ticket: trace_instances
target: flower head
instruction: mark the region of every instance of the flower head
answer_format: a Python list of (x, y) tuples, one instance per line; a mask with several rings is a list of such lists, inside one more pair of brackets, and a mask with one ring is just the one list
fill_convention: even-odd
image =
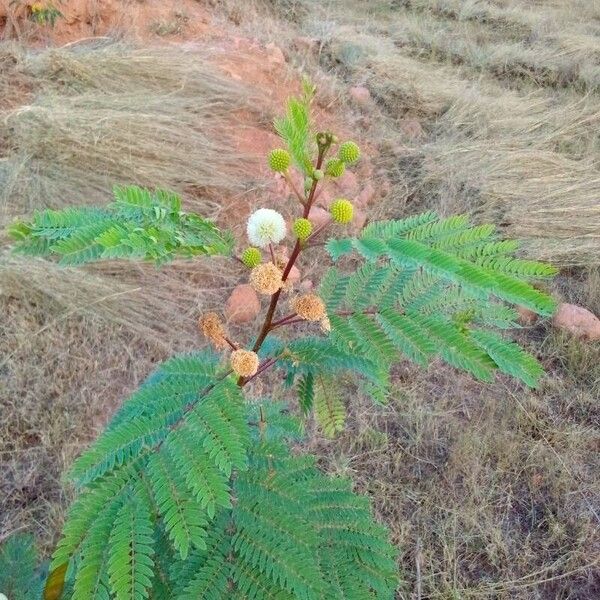
[(254, 267), (261, 263), (262, 257), (260, 250), (254, 247), (248, 247), (243, 253), (241, 257), (243, 264), (250, 268)]
[(299, 240), (302, 241), (306, 240), (310, 236), (313, 227), (311, 221), (305, 218), (299, 218), (294, 221), (293, 229), (294, 233)]
[(331, 204), (330, 211), (332, 217), (335, 222), (343, 224), (351, 222), (353, 218), (353, 207), (352, 203), (345, 199), (341, 198), (336, 200)]
[(279, 243), (286, 235), (286, 225), (283, 216), (278, 212), (274, 210), (265, 208), (261, 208), (254, 212), (249, 218), (247, 224), (247, 232), (250, 243), (261, 248), (266, 248), (270, 243), (275, 244)]
[(321, 329), (324, 333), (328, 333), (331, 332), (331, 325), (330, 320), (328, 316), (324, 316), (320, 321), (320, 325)]
[(224, 349), (227, 345), (225, 338), (226, 332), (220, 317), (215, 312), (209, 312), (201, 316), (199, 320), (199, 327), (202, 333), (213, 345), (215, 349), (220, 350)]
[(271, 262), (267, 263), (262, 263), (252, 269), (250, 276), (250, 285), (258, 292), (265, 295), (271, 295), (277, 292), (282, 287), (283, 283), (282, 279), (283, 273), (276, 265)]
[(290, 164), (291, 160), (290, 154), (284, 149), (279, 148), (271, 151), (268, 158), (269, 167), (276, 172), (285, 172), (288, 168)]
[(239, 349), (232, 352), (230, 359), (230, 363), (233, 370), (238, 376), (245, 377), (251, 377), (258, 371), (259, 363), (259, 357), (255, 352), (242, 349)]
[(306, 320), (311, 321), (320, 321), (326, 317), (326, 308), (322, 299), (315, 294), (309, 293), (297, 297), (292, 300), (291, 304), (297, 315)]
[(360, 157), (360, 150), (358, 146), (355, 142), (351, 141), (346, 141), (340, 145), (338, 152), (338, 156), (340, 160), (347, 164), (353, 163), (357, 161)]
[(345, 163), (341, 159), (337, 158), (335, 159), (331, 159), (327, 162), (326, 167), (325, 173), (331, 177), (340, 177), (344, 173), (345, 169)]

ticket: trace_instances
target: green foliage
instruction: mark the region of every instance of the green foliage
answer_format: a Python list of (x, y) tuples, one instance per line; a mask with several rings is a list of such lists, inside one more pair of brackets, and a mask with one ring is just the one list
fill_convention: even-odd
[(344, 430), (345, 426), (346, 411), (339, 388), (335, 381), (319, 376), (315, 387), (314, 396), (314, 404), (315, 418), (324, 435), (329, 438), (333, 438), (338, 433)]
[[(497, 332), (517, 327), (518, 304), (546, 316), (555, 310), (552, 299), (531, 283), (555, 274), (550, 266), (517, 257), (518, 244), (498, 239), (491, 225), (472, 226), (465, 215), (441, 219), (433, 211), (412, 217), (369, 224), (358, 237), (328, 240), (326, 249), (339, 266), (329, 268), (318, 287), (327, 314), (318, 314), (323, 335), (274, 337), (272, 330), (302, 322), (302, 311), (278, 318), (279, 274), (264, 322), (251, 352), (231, 341), (217, 314), (211, 314), (211, 328), (201, 319), (203, 333), (221, 350), (227, 345), (242, 351), (259, 370), (236, 368), (235, 360), (227, 367), (210, 351), (177, 356), (163, 364), (122, 406), (102, 435), (74, 463), (69, 475), (79, 489), (52, 560), (49, 582), (57, 599), (66, 580), (63, 598), (74, 600), (208, 600), (245, 600), (393, 599), (397, 581), (395, 554), (384, 529), (373, 520), (368, 500), (353, 494), (348, 481), (323, 475), (312, 456), (290, 453), (290, 441), (300, 439), (304, 423), (290, 416), (288, 406), (265, 399), (248, 402), (241, 393), (243, 386), (271, 366), (279, 370), (287, 386), (297, 388), (301, 416), (313, 415), (324, 436), (333, 437), (344, 428), (346, 410), (341, 389), (345, 372), (359, 375), (361, 388), (380, 404), (387, 400), (392, 366), (405, 358), (425, 367), (436, 358), (488, 382), (497, 370), (535, 387), (543, 371), (535, 358)], [(19, 222), (10, 229), (19, 251), (34, 255), (58, 255), (63, 264), (79, 264), (102, 259), (145, 259), (161, 263), (180, 257), (231, 253), (233, 240), (201, 217), (183, 212), (177, 195), (128, 187), (115, 190), (115, 201), (105, 208), (76, 208), (36, 213), (31, 223)], [(315, 88), (305, 81), (302, 97), (289, 99), (285, 115), (274, 124), (289, 150), (277, 150), (269, 156), (272, 169), (287, 172), (290, 155), (304, 178), (304, 195), (285, 177), (302, 208), (292, 230), (294, 247), (282, 272), (288, 275), (300, 253), (313, 247), (308, 215), (319, 188), (331, 178), (357, 160), (361, 151), (353, 141), (339, 146), (339, 165), (324, 161), (339, 141), (331, 131), (312, 134), (309, 110)], [(335, 223), (348, 223), (352, 218), (352, 203), (340, 198), (331, 206)], [(248, 248), (239, 260), (250, 267), (262, 260), (257, 248)], [(320, 298), (309, 298), (321, 308)]]
[(310, 106), (314, 93), (314, 87), (305, 81), (303, 88), (303, 94), (300, 98), (291, 97), (287, 103), (285, 116), (275, 120), (275, 129), (287, 146), (296, 166), (307, 175), (312, 175), (314, 171), (309, 152), (309, 145), (311, 132), (310, 125)]
[(403, 357), (425, 366), (434, 356), (487, 382), (496, 369), (520, 379), (528, 385), (535, 387), (543, 371), (535, 359), (513, 343), (505, 340), (490, 329), (516, 327), (517, 312), (509, 304), (521, 305), (547, 316), (556, 308), (553, 299), (526, 281), (552, 276), (556, 271), (548, 265), (515, 257), (516, 244), (497, 240), (492, 226), (471, 226), (466, 216), (439, 219), (435, 213), (430, 212), (403, 220), (378, 222), (366, 227), (359, 237), (328, 241), (327, 247), (334, 261), (355, 252), (363, 264), (347, 275), (334, 267), (324, 277), (320, 290), (330, 315), (333, 342), (341, 351), (369, 359), (386, 368)]
[(31, 19), (40, 25), (44, 25), (48, 24), (53, 28), (57, 19), (63, 17), (63, 14), (50, 2), (46, 4), (40, 2), (36, 2), (30, 6), (31, 13), (30, 14)]
[(24, 254), (43, 256), (58, 255), (62, 265), (77, 265), (99, 260), (114, 259), (135, 259), (152, 260), (159, 264), (181, 257), (188, 258), (199, 255), (229, 254), (232, 247), (232, 240), (229, 234), (222, 234), (213, 223), (194, 214), (182, 211), (180, 198), (173, 193), (157, 190), (153, 192), (134, 186), (114, 189), (115, 201), (104, 208), (90, 207), (67, 208), (60, 210), (47, 210), (35, 213), (32, 222), (16, 222), (8, 231), (16, 241), (16, 250)]
[(0, 591), (11, 600), (40, 600), (47, 569), (43, 566), (38, 568), (38, 557), (34, 542), (33, 536), (26, 534), (17, 534), (12, 536), (0, 545)]
[[(396, 583), (395, 551), (387, 541), (387, 531), (373, 521), (368, 501), (352, 493), (349, 482), (322, 475), (311, 456), (291, 456), (285, 438), (298, 435), (298, 425), (283, 407), (268, 401), (268, 406), (243, 406), (236, 382), (221, 373), (214, 355), (197, 354), (174, 358), (163, 365), (122, 408), (105, 434), (77, 462), (72, 471), (84, 488), (72, 507), (51, 567), (57, 568), (69, 562), (68, 580), (73, 583), (72, 600), (168, 598), (259, 598), (392, 598)], [(174, 410), (177, 416), (164, 433), (158, 421), (140, 427), (148, 438), (139, 445), (140, 422), (146, 412), (168, 415)], [(125, 440), (129, 434), (136, 444), (114, 443), (114, 439)], [(335, 414), (328, 427), (339, 428), (339, 417)], [(165, 410), (156, 410), (162, 402), (170, 406)]]

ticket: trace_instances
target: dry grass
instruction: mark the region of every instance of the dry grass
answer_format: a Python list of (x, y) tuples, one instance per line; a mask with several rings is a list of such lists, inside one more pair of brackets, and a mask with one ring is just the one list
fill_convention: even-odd
[[(336, 66), (349, 82), (365, 81), (383, 110), (373, 134), (383, 140), (383, 163), (396, 178), (397, 215), (410, 203), (413, 211), (423, 207), (434, 207), (443, 212), (469, 211), (482, 220), (492, 220), (504, 227), (508, 235), (524, 239), (531, 255), (568, 265), (598, 264), (600, 260), (600, 203), (600, 183), (598, 126), (600, 113), (595, 95), (580, 96), (572, 88), (562, 95), (542, 89), (526, 92), (510, 89), (492, 77), (473, 77), (453, 66), (417, 57), (394, 44), (390, 36), (399, 28), (390, 28), (386, 18), (378, 19), (371, 14), (366, 22), (355, 23), (338, 13), (332, 13), (339, 20), (328, 40), (324, 58), (327, 64)], [(417, 140), (408, 140), (402, 132), (401, 121), (407, 118), (418, 118), (424, 126), (425, 136)], [(427, 21), (421, 15), (413, 24)]]
[(25, 104), (9, 108), (0, 114), (0, 197), (5, 221), (16, 213), (27, 213), (41, 204), (55, 208), (74, 201), (94, 203), (107, 200), (114, 184), (127, 183), (168, 188), (179, 192), (198, 209), (214, 217), (220, 206), (205, 199), (210, 190), (229, 191), (240, 187), (241, 161), (231, 150), (232, 130), (236, 125), (232, 114), (249, 106), (248, 90), (219, 73), (206, 54), (173, 48), (136, 49), (119, 44), (103, 43), (26, 54), (13, 45), (4, 46), (4, 62), (13, 64), (0, 75), (0, 97), (6, 97), (18, 81), (25, 92)]
[[(400, 550), (404, 583), (397, 597), (402, 599), (417, 598), (473, 600), (479, 598), (526, 600), (549, 598), (594, 599), (600, 591), (600, 563), (598, 453), (599, 444), (597, 395), (600, 390), (599, 355), (586, 348), (575, 349), (572, 341), (546, 341), (552, 355), (545, 358), (551, 374), (538, 394), (524, 393), (503, 382), (485, 388), (459, 378), (439, 367), (424, 375), (410, 369), (397, 373), (398, 385), (386, 410), (375, 410), (365, 402), (350, 402), (353, 426), (335, 443), (314, 442), (314, 448), (326, 455), (328, 469), (353, 476), (360, 489), (370, 492), (381, 516), (389, 523)], [(580, 356), (587, 356), (585, 377), (581, 378)]]

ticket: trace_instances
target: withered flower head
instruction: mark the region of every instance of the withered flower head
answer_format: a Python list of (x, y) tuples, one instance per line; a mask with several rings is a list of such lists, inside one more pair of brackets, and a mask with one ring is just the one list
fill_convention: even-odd
[(328, 333), (331, 332), (331, 324), (328, 316), (324, 316), (320, 321), (320, 325), (321, 329), (324, 333)]
[(232, 352), (230, 360), (230, 363), (233, 370), (238, 376), (245, 377), (252, 377), (258, 370), (259, 364), (259, 360), (258, 356), (255, 352), (242, 349), (239, 349)]
[(283, 273), (276, 265), (271, 262), (261, 264), (253, 268), (250, 275), (250, 285), (258, 292), (265, 295), (271, 295), (277, 292), (283, 285), (282, 277)]
[(199, 320), (199, 327), (202, 333), (213, 345), (217, 350), (221, 350), (228, 346), (225, 338), (226, 332), (220, 317), (214, 312), (209, 312), (202, 315)]
[(319, 321), (326, 317), (326, 309), (323, 300), (315, 294), (309, 293), (297, 297), (292, 300), (291, 304), (297, 315), (306, 320), (311, 321)]

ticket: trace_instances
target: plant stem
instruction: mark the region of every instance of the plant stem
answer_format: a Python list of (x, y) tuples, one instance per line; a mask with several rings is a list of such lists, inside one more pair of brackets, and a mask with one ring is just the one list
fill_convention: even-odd
[(306, 202), (306, 198), (300, 194), (300, 193), (294, 183), (289, 173), (286, 171), (283, 175), (286, 181), (297, 197), (300, 203), (304, 206), (305, 206)]
[(302, 318), (296, 318), (298, 319), (287, 320), (284, 322), (279, 322), (272, 324), (270, 331), (272, 331), (277, 328), (287, 325), (290, 325), (302, 322), (306, 322), (306, 320)]
[(227, 337), (225, 335), (224, 338), (223, 338), (233, 351), (238, 349), (238, 346)]
[[(273, 319), (282, 290), (280, 288), (272, 297), (262, 326), (252, 350), (257, 353), (271, 330)], [(301, 251), (302, 247), (299, 240), (297, 240), (282, 275), (282, 282), (285, 282)], [(318, 184), (318, 180), (314, 179), (307, 199), (303, 211), (303, 217), (307, 218), (312, 204), (314, 200), (315, 194)], [(316, 165), (316, 169), (320, 169), (322, 165), (327, 148), (320, 147)], [(241, 388), (247, 381), (242, 377), (239, 377), (237, 383)]]
[(292, 313), (276, 321), (272, 322), (271, 327), (272, 328), (285, 324), (292, 319), (296, 317), (296, 313)]

